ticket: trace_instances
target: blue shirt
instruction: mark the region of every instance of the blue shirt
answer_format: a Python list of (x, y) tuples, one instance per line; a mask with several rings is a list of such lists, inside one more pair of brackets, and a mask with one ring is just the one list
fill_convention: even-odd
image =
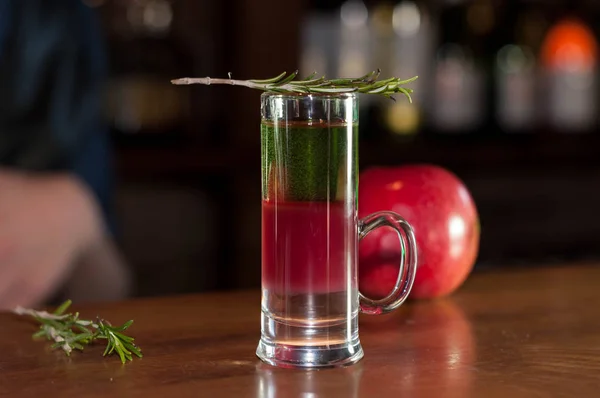
[(0, 165), (24, 170), (55, 171), (68, 171), (76, 174), (91, 188), (104, 212), (108, 223), (112, 228), (111, 207), (111, 178), (108, 128), (102, 114), (107, 67), (100, 25), (93, 11), (80, 0), (0, 0)]

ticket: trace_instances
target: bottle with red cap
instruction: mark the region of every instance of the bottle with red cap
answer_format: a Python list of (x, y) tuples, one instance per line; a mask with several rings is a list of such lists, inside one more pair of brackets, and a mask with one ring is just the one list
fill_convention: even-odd
[(502, 41), (494, 59), (495, 112), (494, 116), (497, 123), (503, 133), (532, 133), (537, 124), (539, 116), (537, 108), (537, 93), (540, 86), (537, 55), (545, 33), (548, 27), (548, 17), (542, 8), (543, 0), (521, 0), (506, 3), (504, 17), (500, 34)]
[(433, 72), (434, 93), (431, 111), (431, 120), (436, 130), (442, 133), (479, 133), (489, 120), (490, 94), (490, 52), (490, 47), (494, 47), (491, 41), (498, 19), (498, 13), (502, 8), (493, 0), (445, 0), (441, 8), (439, 30), (439, 40)]
[(597, 90), (598, 42), (592, 29), (585, 19), (585, 15), (572, 9), (563, 16), (556, 19), (545, 35), (539, 55), (544, 82), (543, 109), (550, 128), (556, 131), (565, 133), (580, 132), (589, 132), (595, 127), (597, 118), (596, 114), (598, 102)]

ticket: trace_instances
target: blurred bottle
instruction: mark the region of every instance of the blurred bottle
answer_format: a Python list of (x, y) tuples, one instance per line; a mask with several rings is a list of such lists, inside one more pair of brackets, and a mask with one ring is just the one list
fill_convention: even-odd
[(593, 32), (585, 22), (582, 14), (571, 8), (565, 17), (556, 20), (545, 36), (540, 53), (540, 61), (543, 69), (544, 89), (544, 108), (550, 128), (560, 132), (579, 132), (590, 131), (596, 123), (596, 114), (598, 102), (597, 89), (598, 43)]
[(361, 0), (348, 0), (341, 5), (339, 17), (340, 19), (340, 42), (338, 71), (337, 76), (342, 77), (357, 77), (365, 74), (368, 69), (373, 69), (371, 62), (369, 45), (370, 31), (368, 23), (369, 17), (369, 13), (365, 3)]
[[(322, 2), (316, 1), (311, 4), (310, 12), (304, 20), (302, 29), (301, 58), (300, 72), (303, 77), (317, 71), (319, 76), (324, 75), (329, 78), (348, 77), (360, 77), (371, 71), (382, 67), (377, 65), (378, 59), (374, 59), (373, 38), (369, 21), (369, 11), (362, 0), (347, 0), (342, 2)], [(372, 96), (361, 96), (359, 106), (361, 125), (365, 126), (371, 123)], [(362, 128), (360, 140), (367, 140), (377, 136), (376, 129)]]
[(306, 76), (316, 72), (320, 76), (325, 75), (330, 77), (336, 74), (338, 69), (338, 52), (340, 36), (340, 22), (339, 11), (326, 8), (313, 8), (304, 19), (301, 36), (301, 58), (300, 75)]
[[(371, 23), (370, 11), (362, 0), (348, 0), (343, 2), (338, 12), (339, 26), (339, 43), (337, 69), (333, 77), (359, 77), (378, 68), (382, 68), (382, 74), (386, 73), (385, 67), (377, 63), (382, 61), (380, 57), (375, 57), (377, 49), (381, 49), (381, 46), (374, 46), (373, 43), (380, 43), (373, 33), (373, 27)], [(360, 96), (359, 107), (361, 126), (360, 141), (378, 141), (382, 131), (377, 127), (375, 115), (378, 97), (369, 95)]]
[(506, 4), (506, 11), (502, 26), (502, 35), (505, 41), (496, 54), (494, 63), (495, 81), (495, 114), (496, 120), (501, 129), (506, 132), (531, 132), (536, 124), (536, 95), (538, 84), (537, 61), (535, 54), (539, 49), (545, 31), (547, 27), (547, 20), (539, 7), (544, 4), (538, 0), (521, 0)]
[[(358, 77), (362, 76), (378, 67), (373, 60), (370, 45), (372, 35), (369, 23), (369, 12), (365, 4), (362, 0), (347, 0), (341, 6), (339, 13), (340, 22), (339, 29), (339, 50), (336, 77)], [(362, 96), (359, 105), (361, 110), (368, 106), (370, 98), (369, 96)]]
[(380, 0), (369, 8), (369, 17), (370, 45), (371, 57), (375, 65), (382, 70), (382, 77), (387, 77), (393, 73), (392, 66), (393, 62), (392, 55), (395, 33), (394, 32), (393, 24), (394, 0)]
[(398, 95), (397, 102), (385, 101), (382, 105), (386, 129), (394, 136), (409, 136), (418, 133), (422, 126), (422, 115), (428, 96), (428, 77), (434, 50), (435, 28), (434, 16), (427, 2), (416, 2), (412, 0), (401, 0), (389, 9), (389, 31), (390, 38), (387, 56), (392, 76), (406, 78), (420, 76), (417, 80), (408, 86), (415, 91), (412, 95), (413, 103), (409, 103), (402, 95)]
[(169, 77), (181, 75), (184, 68), (189, 68), (191, 61), (188, 55), (182, 52), (172, 40), (173, 9), (171, 1), (163, 0), (146, 0), (134, 2), (107, 4), (104, 11), (108, 18), (107, 35), (109, 39), (111, 55), (111, 79), (108, 91), (108, 113), (115, 130), (121, 134), (164, 134), (174, 136), (183, 129), (183, 120), (190, 110), (189, 90), (179, 90), (169, 83)]
[(496, 23), (497, 5), (491, 0), (444, 0), (440, 17), (439, 45), (437, 50), (434, 74), (434, 99), (431, 110), (432, 121), (436, 130), (443, 133), (463, 133), (476, 132), (487, 121), (491, 78), (490, 68), (493, 51), (488, 45)]

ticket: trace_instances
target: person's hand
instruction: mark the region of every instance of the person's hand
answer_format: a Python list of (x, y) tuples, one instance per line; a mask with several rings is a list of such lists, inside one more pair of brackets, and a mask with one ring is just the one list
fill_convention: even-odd
[(0, 172), (0, 309), (9, 309), (18, 305), (25, 306), (35, 305), (48, 298), (70, 275), (76, 263), (89, 252), (91, 247), (97, 247), (104, 239), (104, 227), (97, 205), (87, 189), (76, 179), (65, 174), (27, 174), (5, 170)]

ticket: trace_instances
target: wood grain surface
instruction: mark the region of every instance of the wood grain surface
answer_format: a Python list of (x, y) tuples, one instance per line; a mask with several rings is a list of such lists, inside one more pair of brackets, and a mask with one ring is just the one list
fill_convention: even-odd
[(100, 344), (68, 358), (58, 351), (51, 351), (47, 343), (30, 339), (35, 326), (26, 319), (10, 314), (0, 314), (0, 396), (15, 397), (168, 397), (348, 397), (593, 397), (600, 396), (600, 266), (591, 264), (524, 270), (497, 271), (473, 275), (459, 292), (448, 298), (429, 302), (409, 302), (389, 316), (361, 316), (360, 333), (366, 357), (356, 365), (346, 368), (311, 371), (277, 369), (261, 363), (254, 354), (259, 335), (260, 294), (256, 291), (206, 294), (191, 296), (135, 300), (119, 303), (74, 308), (87, 317), (101, 316), (115, 323), (134, 318), (135, 322), (130, 330), (144, 351), (144, 358), (122, 366), (116, 357), (103, 358)]

